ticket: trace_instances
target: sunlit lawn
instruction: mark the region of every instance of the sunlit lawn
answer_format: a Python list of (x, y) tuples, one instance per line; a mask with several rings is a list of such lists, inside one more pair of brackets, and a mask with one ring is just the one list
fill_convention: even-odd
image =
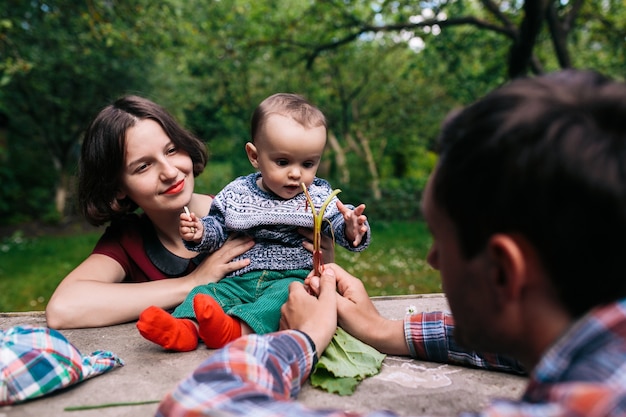
[[(15, 235), (0, 242), (0, 312), (16, 311), (43, 310), (56, 286), (69, 271), (89, 254), (99, 236), (99, 232), (70, 236), (56, 237), (50, 236), (34, 238), (25, 238)], [(371, 246), (362, 253), (351, 253), (342, 248), (336, 249), (336, 261), (350, 272), (362, 279), (371, 296), (441, 292), (439, 274), (431, 269), (424, 260), (430, 239), (423, 222), (399, 222), (388, 224), (373, 224)]]
[(430, 236), (423, 222), (397, 223), (373, 225), (372, 241), (368, 249), (360, 253), (349, 252), (342, 248), (336, 250), (337, 263), (345, 268), (354, 275), (362, 279), (371, 296), (431, 293), (441, 292), (441, 284), (438, 271), (433, 270), (425, 261), (426, 256), (431, 240)]

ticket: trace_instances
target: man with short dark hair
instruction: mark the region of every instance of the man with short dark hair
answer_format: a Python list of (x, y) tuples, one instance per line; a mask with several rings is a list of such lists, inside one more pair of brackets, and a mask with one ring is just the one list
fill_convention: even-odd
[[(593, 72), (568, 70), (539, 77), (515, 80), (448, 118), (441, 130), (439, 160), (424, 193), (423, 212), (434, 239), (426, 260), (439, 271), (452, 314), (422, 313), (399, 320), (385, 319), (378, 313), (360, 281), (336, 265), (327, 265), (320, 277), (310, 276), (304, 284), (291, 284), (289, 301), (282, 308), (281, 329), (293, 329), (262, 336), (243, 338), (217, 352), (163, 400), (159, 415), (192, 415), (217, 412), (236, 415), (309, 416), (340, 416), (348, 413), (308, 409), (289, 398), (295, 397), (338, 326), (383, 352), (422, 359), (513, 371), (519, 370), (518, 361), (530, 372), (528, 387), (519, 401), (495, 401), (476, 416), (626, 416), (626, 123), (626, 86)], [(391, 415), (381, 411), (371, 416)], [(498, 355), (479, 354), (496, 351)]]

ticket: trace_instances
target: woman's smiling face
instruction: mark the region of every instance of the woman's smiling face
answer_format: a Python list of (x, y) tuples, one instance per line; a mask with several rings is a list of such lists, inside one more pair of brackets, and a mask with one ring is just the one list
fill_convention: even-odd
[(159, 123), (150, 119), (144, 119), (139, 121), (127, 131), (125, 141), (125, 162), (121, 176), (122, 188), (117, 195), (119, 199), (127, 197), (132, 200), (147, 213), (164, 210), (179, 210), (190, 201), (194, 187), (193, 164), (189, 154), (175, 145), (167, 135)]

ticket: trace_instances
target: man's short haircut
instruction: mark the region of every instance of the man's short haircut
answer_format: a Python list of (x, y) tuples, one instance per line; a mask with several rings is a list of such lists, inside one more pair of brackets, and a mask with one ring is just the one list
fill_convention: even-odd
[(593, 307), (626, 296), (626, 122), (626, 85), (590, 71), (566, 70), (547, 75), (513, 81), (446, 119), (440, 135), (440, 158), (434, 178), (434, 200), (450, 217), (455, 226), (464, 256), (469, 259), (478, 254), (491, 236), (497, 233), (523, 234), (537, 250), (560, 299), (573, 316), (580, 316)]

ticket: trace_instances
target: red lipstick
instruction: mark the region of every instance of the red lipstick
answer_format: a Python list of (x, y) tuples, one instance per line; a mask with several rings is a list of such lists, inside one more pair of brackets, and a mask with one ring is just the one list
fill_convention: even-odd
[(180, 192), (184, 187), (185, 180), (184, 179), (176, 183), (169, 188), (163, 193), (165, 194), (176, 194)]

